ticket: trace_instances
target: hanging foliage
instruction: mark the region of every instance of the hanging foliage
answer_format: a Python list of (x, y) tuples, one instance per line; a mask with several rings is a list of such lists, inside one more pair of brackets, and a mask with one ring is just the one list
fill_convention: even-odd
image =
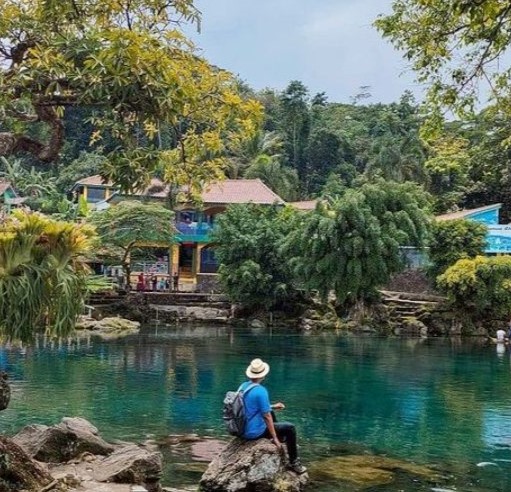
[(379, 181), (373, 184), (366, 184), (357, 189), (349, 189), (341, 196), (320, 201), (315, 211), (305, 218), (303, 226), (292, 233), (286, 241), (285, 249), (298, 280), (310, 291), (317, 291), (324, 299), (333, 291), (340, 305), (373, 296), (376, 288), (389, 280), (390, 275), (400, 270), (403, 265), (400, 246), (422, 246), (428, 230), (427, 200), (420, 188), (411, 183), (400, 184), (391, 182)]
[(37, 213), (17, 211), (0, 221), (0, 334), (10, 339), (30, 340), (36, 333), (44, 332), (58, 336), (65, 336), (73, 329), (77, 316), (81, 312), (87, 291), (87, 278), (90, 270), (85, 262), (85, 255), (91, 250), (95, 237), (93, 229), (88, 226), (56, 221)]

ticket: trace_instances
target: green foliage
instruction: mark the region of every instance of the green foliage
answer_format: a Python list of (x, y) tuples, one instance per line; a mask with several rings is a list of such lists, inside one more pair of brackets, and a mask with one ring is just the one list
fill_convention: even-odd
[(305, 152), (310, 129), (310, 123), (309, 100), (308, 90), (301, 81), (291, 81), (288, 86), (279, 96), (279, 102), (280, 116), (279, 121), (280, 131), (283, 136), (285, 150), (289, 165), (296, 170), (301, 180), (305, 179), (306, 165)]
[(122, 265), (128, 285), (130, 285), (130, 256), (136, 246), (169, 246), (176, 241), (176, 230), (174, 226), (174, 216), (173, 212), (157, 204), (134, 201), (124, 201), (103, 211), (98, 211), (92, 214), (89, 219), (91, 224), (95, 226), (104, 248), (96, 252), (99, 256), (103, 256), (107, 262), (111, 262), (115, 257)]
[(469, 154), (468, 149), (469, 141), (459, 136), (447, 134), (430, 142), (430, 155), (425, 164), (425, 168), (428, 170), (430, 178), (430, 189), (432, 193), (436, 198), (435, 210), (438, 212), (444, 212), (451, 209), (458, 204), (462, 202), (468, 183), (468, 178)]
[(67, 165), (63, 166), (58, 175), (56, 183), (59, 190), (63, 193), (69, 192), (69, 191), (76, 182), (83, 178), (99, 174), (106, 162), (106, 158), (98, 153), (82, 151), (79, 156)]
[(343, 195), (321, 201), (315, 211), (305, 217), (303, 226), (294, 230), (285, 241), (285, 253), (290, 258), (294, 273), (299, 281), (310, 291), (317, 291), (325, 300), (331, 291), (335, 292), (339, 305), (373, 297), (376, 287), (383, 285), (402, 265), (400, 246), (422, 246), (428, 230), (427, 201), (425, 195), (417, 186), (410, 183), (401, 184), (390, 182), (379, 181), (366, 184), (357, 189), (347, 189)]
[(438, 285), (449, 297), (458, 309), (470, 315), (475, 319), (508, 319), (511, 311), (511, 260), (510, 256), (494, 257), (488, 257), (478, 256), (471, 259), (461, 259), (447, 269), (443, 274), (438, 277)]
[(244, 178), (259, 178), (270, 188), (277, 194), (285, 200), (290, 201), (296, 200), (298, 196), (298, 177), (296, 171), (287, 166), (283, 166), (276, 158), (262, 154), (255, 159), (246, 170), (244, 174)]
[(173, 222), (174, 216), (173, 212), (157, 204), (134, 201), (123, 201), (117, 205), (109, 207), (107, 210), (95, 212), (90, 218), (91, 224), (95, 226), (98, 234), (103, 244), (123, 248), (127, 248), (139, 243), (162, 245), (170, 245), (174, 243), (176, 231)]
[(486, 243), (486, 239), (487, 227), (483, 224), (471, 220), (463, 219), (452, 219), (454, 220), (438, 221), (433, 222), (428, 243), (429, 247), (429, 259), (431, 264), (429, 270), (432, 276), (436, 277), (442, 273), (449, 267), (461, 259), (472, 258), (483, 254)]
[(294, 292), (291, 283), (290, 273), (285, 256), (280, 252), (280, 244), (289, 233), (296, 219), (294, 211), (287, 208), (250, 205), (232, 205), (218, 219), (218, 227), (215, 231), (212, 240), (216, 244), (215, 252), (220, 264), (219, 275), (224, 288), (231, 300), (250, 308), (271, 309), (292, 296)]
[(30, 340), (36, 333), (44, 331), (51, 335), (67, 336), (73, 328), (76, 319), (82, 308), (87, 289), (86, 284), (89, 270), (84, 261), (84, 255), (89, 253), (94, 243), (95, 236), (93, 230), (87, 226), (55, 221), (40, 214), (16, 211), (0, 223), (0, 334), (10, 339)]
[[(0, 135), (1, 149), (5, 154), (26, 151), (45, 162), (54, 162), (62, 148), (66, 130), (63, 123), (66, 108), (86, 108), (90, 111), (91, 143), (104, 149), (109, 158), (102, 173), (126, 190), (143, 187), (157, 165), (164, 165), (166, 181), (196, 189), (206, 181), (219, 177), (226, 163), (225, 158), (256, 131), (261, 116), (259, 103), (239, 96), (239, 83), (232, 75), (211, 65), (199, 56), (194, 47), (181, 30), (182, 23), (199, 23), (200, 17), (191, 0), (135, 0), (123, 3), (116, 0), (95, 0), (51, 2), (44, 0), (0, 0), (0, 110), (7, 116), (5, 124), (10, 131)], [(30, 137), (30, 129), (35, 123), (44, 124), (47, 134), (38, 139)], [(171, 132), (171, 146), (162, 147), (162, 135)]]
[(10, 182), (20, 196), (25, 197), (25, 204), (33, 210), (42, 212), (48, 214), (54, 215), (60, 219), (69, 220), (76, 218), (76, 208), (72, 202), (68, 200), (65, 194), (61, 193), (57, 185), (57, 179), (48, 172), (42, 172), (37, 170), (33, 167), (26, 169), (21, 160), (17, 159), (8, 160), (4, 157), (0, 157), (0, 176)]
[(491, 87), (491, 97), (498, 101), (503, 111), (510, 111), (510, 69), (509, 60), (504, 56), (510, 45), (508, 25), (511, 20), (511, 8), (507, 0), (485, 0), (480, 2), (432, 0), (393, 0), (392, 13), (377, 20), (376, 25), (382, 34), (392, 42), (396, 48), (402, 50), (416, 72), (419, 83), (429, 83), (428, 102), (435, 111), (445, 107), (453, 109), (462, 115), (472, 111), (478, 96), (480, 80)]

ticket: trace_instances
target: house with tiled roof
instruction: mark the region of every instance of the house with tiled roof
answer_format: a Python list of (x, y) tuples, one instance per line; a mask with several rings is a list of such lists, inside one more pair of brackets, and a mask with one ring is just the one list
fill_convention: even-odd
[[(157, 269), (159, 273), (173, 274), (178, 273), (180, 277), (194, 281), (201, 275), (216, 273), (218, 266), (214, 252), (214, 246), (211, 242), (211, 234), (215, 226), (217, 216), (225, 211), (228, 205), (252, 203), (260, 205), (286, 205), (285, 201), (259, 179), (245, 179), (233, 180), (228, 179), (207, 184), (201, 193), (199, 206), (195, 203), (183, 201), (175, 207), (175, 226), (178, 231), (178, 243), (172, 246), (171, 251), (161, 248), (154, 254), (159, 259)], [(144, 190), (123, 195), (112, 182), (104, 182), (100, 176), (92, 176), (76, 182), (71, 191), (78, 197), (82, 196), (98, 210), (114, 205), (124, 200), (137, 200), (160, 201), (166, 204), (169, 187), (155, 177)], [(133, 272), (150, 270), (154, 265), (134, 265)]]

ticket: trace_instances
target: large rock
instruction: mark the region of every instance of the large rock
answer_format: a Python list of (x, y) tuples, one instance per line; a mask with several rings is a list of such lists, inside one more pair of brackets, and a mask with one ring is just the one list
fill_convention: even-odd
[(94, 479), (100, 482), (109, 482), (126, 483), (144, 485), (148, 491), (156, 491), (160, 489), (159, 482), (162, 471), (162, 461), (160, 452), (150, 451), (139, 446), (132, 444), (118, 449), (112, 454), (95, 465), (94, 470)]
[(303, 490), (308, 481), (308, 474), (299, 475), (286, 469), (287, 460), (278, 452), (276, 447), (267, 439), (261, 439), (254, 441), (247, 441), (240, 439), (234, 439), (210, 464), (200, 481), (200, 492), (235, 492), (239, 491), (254, 492), (297, 492)]
[(114, 447), (99, 436), (97, 428), (84, 419), (80, 418), (71, 418), (65, 417), (59, 424), (50, 427), (42, 425), (31, 425), (23, 428), (12, 440), (23, 448), (29, 456), (39, 461), (53, 463), (66, 462), (86, 452), (98, 455), (108, 455), (114, 451)]
[(6, 492), (23, 490), (28, 491), (39, 491), (48, 485), (53, 482), (53, 477), (37, 463), (30, 458), (24, 450), (10, 439), (0, 436), (0, 492)]

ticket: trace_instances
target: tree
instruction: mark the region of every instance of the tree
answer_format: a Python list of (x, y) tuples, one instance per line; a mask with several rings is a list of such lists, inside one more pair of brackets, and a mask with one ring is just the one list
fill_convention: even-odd
[(130, 261), (130, 256), (136, 245), (169, 246), (175, 242), (176, 231), (173, 223), (174, 213), (158, 204), (147, 204), (136, 201), (124, 201), (103, 211), (98, 211), (93, 214), (90, 219), (91, 224), (95, 226), (102, 243), (105, 247), (119, 248), (122, 252), (119, 258), (125, 275), (128, 288), (131, 284), (130, 279), (131, 274)]
[(294, 210), (275, 206), (267, 207), (250, 204), (230, 206), (218, 219), (217, 227), (211, 240), (216, 244), (215, 253), (220, 264), (219, 275), (224, 288), (231, 300), (253, 309), (262, 308), (266, 310), (272, 309), (291, 297), (294, 292), (291, 283), (291, 277), (286, 258), (280, 251), (280, 244), (294, 226)]
[(253, 135), (252, 138), (245, 140), (238, 149), (235, 155), (230, 157), (227, 171), (227, 175), (232, 179), (237, 179), (244, 173), (251, 163), (257, 160), (261, 156), (265, 156), (274, 159), (278, 159), (282, 160), (283, 144), (282, 137), (275, 131), (264, 131), (260, 130)]
[[(191, 0), (132, 0), (128, 2), (113, 0), (56, 1), (38, 0), (0, 0), (0, 108), (5, 117), (6, 131), (0, 133), (0, 155), (28, 152), (44, 162), (55, 162), (65, 138), (63, 119), (67, 107), (91, 109), (92, 143), (105, 146), (109, 159), (102, 171), (103, 175), (127, 190), (143, 187), (157, 164), (164, 164), (166, 181), (198, 188), (204, 182), (218, 177), (225, 165), (225, 156), (256, 130), (260, 116), (260, 104), (240, 96), (236, 79), (226, 72), (210, 65), (196, 53), (192, 44), (181, 32), (183, 22), (199, 23), (199, 14)], [(164, 130), (171, 130), (173, 143), (170, 148), (160, 148), (159, 137)], [(42, 123), (48, 135), (46, 139), (32, 138), (29, 128)]]
[(328, 175), (342, 162), (341, 149), (341, 142), (339, 137), (334, 133), (323, 128), (319, 128), (311, 133), (306, 150), (307, 154), (307, 189), (309, 193), (317, 193), (324, 184)]
[(461, 114), (468, 110), (472, 111), (478, 95), (478, 83), (482, 80), (489, 86), (491, 97), (499, 102), (501, 109), (507, 111), (511, 109), (510, 63), (507, 54), (511, 40), (508, 27), (511, 20), (511, 5), (507, 0), (457, 1), (447, 2), (443, 0), (394, 0), (392, 6), (393, 12), (389, 15), (379, 17), (375, 24), (382, 34), (396, 46), (412, 64), (420, 83), (430, 83), (428, 100), (434, 108), (447, 107), (456, 110)]
[(56, 178), (47, 172), (41, 172), (32, 167), (28, 170), (24, 168), (22, 162), (18, 159), (13, 159), (9, 162), (5, 157), (0, 157), (0, 176), (9, 181), (19, 194), (25, 198), (25, 204), (33, 210), (49, 214), (54, 214), (59, 213), (62, 219), (71, 219), (73, 214), (72, 212), (73, 206), (72, 202), (66, 198), (65, 194), (61, 193), (57, 187), (56, 182)]
[(401, 184), (390, 182), (379, 181), (375, 183), (367, 183), (356, 189), (348, 189), (340, 196), (327, 197), (319, 203), (314, 212), (304, 218), (303, 226), (294, 230), (286, 240), (284, 250), (290, 261), (296, 278), (310, 291), (317, 291), (325, 300), (331, 292), (335, 293), (339, 306), (360, 300), (369, 299), (375, 295), (375, 289), (388, 281), (389, 277), (403, 266), (400, 246), (423, 246), (428, 228), (427, 199), (421, 189), (412, 183)]
[(244, 177), (253, 179), (259, 178), (278, 195), (287, 201), (292, 201), (297, 199), (298, 193), (299, 182), (297, 174), (295, 170), (287, 166), (282, 165), (279, 161), (277, 157), (273, 157), (263, 154), (257, 157), (250, 165), (245, 172)]
[(436, 277), (441, 274), (449, 267), (461, 259), (472, 258), (483, 254), (486, 242), (487, 227), (483, 224), (467, 219), (455, 219), (443, 221), (435, 221), (432, 225), (430, 237), (428, 241), (429, 251), (429, 260), (431, 264), (429, 270), (432, 276)]
[(424, 165), (430, 176), (430, 180), (429, 189), (436, 199), (435, 208), (436, 212), (446, 212), (462, 202), (466, 192), (466, 188), (468, 184), (468, 168), (470, 161), (470, 156), (468, 151), (469, 141), (461, 137), (446, 133), (442, 136), (429, 143), (430, 156), (426, 161)]
[(69, 164), (62, 167), (58, 174), (57, 181), (57, 185), (62, 193), (67, 193), (76, 182), (86, 177), (99, 174), (107, 160), (104, 156), (94, 152), (86, 152), (82, 151), (76, 159), (72, 160)]
[(95, 234), (89, 226), (56, 221), (37, 213), (31, 213), (18, 210), (0, 221), (0, 330), (7, 338), (28, 341), (36, 334), (44, 331), (59, 336), (66, 336), (73, 329), (77, 317), (82, 309), (87, 290), (87, 280), (89, 269), (84, 261), (85, 255), (89, 254), (95, 242)]
[(438, 277), (438, 285), (449, 297), (459, 311), (469, 315), (472, 319), (487, 320), (504, 319), (508, 320), (511, 309), (511, 260), (508, 256), (498, 257), (489, 257), (477, 256), (473, 258), (461, 259), (447, 269), (443, 274)]
[(280, 130), (284, 137), (284, 142), (288, 164), (296, 170), (301, 181), (304, 181), (306, 170), (306, 164), (305, 151), (310, 129), (310, 121), (308, 91), (301, 81), (291, 81), (286, 89), (279, 95), (280, 117)]

